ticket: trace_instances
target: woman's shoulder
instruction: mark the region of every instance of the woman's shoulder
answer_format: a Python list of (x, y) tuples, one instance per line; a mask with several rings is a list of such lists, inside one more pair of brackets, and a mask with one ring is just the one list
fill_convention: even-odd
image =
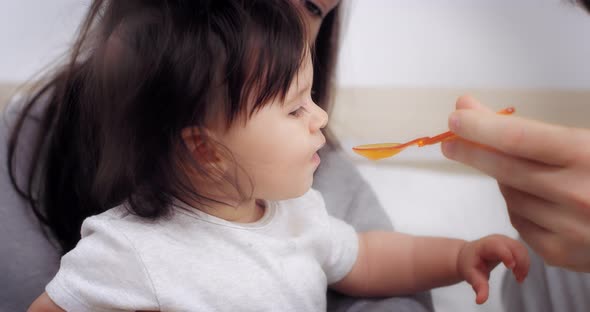
[(360, 183), (365, 183), (356, 166), (341, 148), (337, 146), (327, 146), (318, 151), (322, 161), (316, 172), (314, 182), (314, 187), (322, 192), (326, 189), (332, 189), (341, 185), (357, 185)]
[[(6, 102), (5, 106), (2, 111), (3, 111), (4, 118), (13, 119), (20, 115), (29, 103), (34, 98), (36, 94), (33, 89), (27, 92), (24, 91), (18, 92), (11, 96)], [(53, 95), (53, 89), (49, 87), (49, 89), (40, 94), (31, 107), (27, 112), (27, 118), (37, 120), (41, 118), (49, 103)]]
[(389, 217), (381, 205), (375, 193), (369, 184), (361, 174), (355, 165), (347, 156), (345, 152), (338, 147), (331, 146), (327, 146), (320, 151), (320, 155), (322, 162), (314, 178), (313, 187), (322, 193), (328, 213), (333, 216), (343, 220), (354, 226), (359, 231), (363, 231), (371, 229), (391, 229), (392, 227)]

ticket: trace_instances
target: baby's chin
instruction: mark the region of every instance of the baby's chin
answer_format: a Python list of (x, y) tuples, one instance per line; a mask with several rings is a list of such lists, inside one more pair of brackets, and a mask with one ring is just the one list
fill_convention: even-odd
[(297, 198), (302, 196), (308, 192), (311, 188), (313, 183), (313, 175), (307, 184), (304, 185), (293, 194), (289, 199)]
[(313, 180), (313, 178), (311, 182), (301, 186), (301, 187), (296, 188), (292, 188), (283, 192), (276, 192), (272, 195), (274, 196), (269, 196), (269, 198), (266, 198), (262, 197), (263, 199), (275, 201), (288, 200), (297, 198), (302, 196), (308, 192), (310, 190), (312, 185)]

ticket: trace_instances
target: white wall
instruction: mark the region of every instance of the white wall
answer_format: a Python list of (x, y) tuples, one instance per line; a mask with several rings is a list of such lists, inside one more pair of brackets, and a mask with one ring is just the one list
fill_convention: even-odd
[[(560, 0), (347, 0), (349, 9), (348, 24), (345, 33), (339, 79), (342, 86), (461, 87), (590, 88), (590, 62), (584, 60), (590, 53), (590, 16)], [(8, 1), (0, 1), (0, 81), (21, 81), (30, 77), (62, 52), (74, 32), (89, 0), (30, 0)]]
[(590, 15), (562, 0), (353, 0), (349, 7), (348, 25), (345, 31), (340, 70), (340, 84), (346, 86), (378, 86), (507, 88), (577, 88), (590, 89)]

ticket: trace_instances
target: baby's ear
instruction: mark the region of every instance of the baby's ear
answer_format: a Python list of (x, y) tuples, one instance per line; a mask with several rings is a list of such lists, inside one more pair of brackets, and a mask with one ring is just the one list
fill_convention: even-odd
[(209, 165), (219, 163), (221, 160), (215, 148), (215, 144), (212, 143), (211, 134), (206, 130), (195, 127), (187, 127), (182, 130), (181, 135), (184, 144), (195, 160), (204, 165)]

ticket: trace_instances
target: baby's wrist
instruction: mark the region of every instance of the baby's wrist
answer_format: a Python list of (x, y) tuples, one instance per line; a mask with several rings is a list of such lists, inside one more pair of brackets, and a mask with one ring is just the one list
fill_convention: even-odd
[(468, 253), (469, 247), (476, 241), (462, 241), (459, 247), (458, 246), (458, 251), (456, 257), (456, 267), (457, 275), (459, 276), (461, 280), (465, 280), (464, 273), (464, 269), (463, 269), (466, 262), (466, 257)]

